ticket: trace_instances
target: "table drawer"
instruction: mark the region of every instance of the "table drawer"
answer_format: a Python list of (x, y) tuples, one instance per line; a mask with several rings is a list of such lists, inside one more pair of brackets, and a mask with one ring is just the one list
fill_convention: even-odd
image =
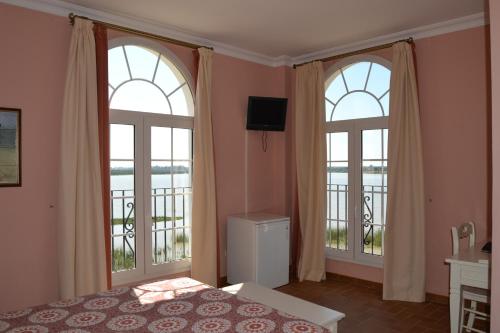
[(462, 284), (475, 287), (487, 289), (489, 288), (488, 277), (488, 266), (469, 266), (463, 265), (461, 269), (461, 278)]

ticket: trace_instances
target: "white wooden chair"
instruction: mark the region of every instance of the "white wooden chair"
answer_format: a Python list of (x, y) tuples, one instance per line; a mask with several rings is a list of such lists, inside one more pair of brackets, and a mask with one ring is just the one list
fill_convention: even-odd
[[(477, 302), (489, 304), (489, 291), (485, 289), (463, 286), (461, 294), (460, 323), (460, 333), (465, 328), (467, 332), (477, 332), (486, 333), (486, 332), (473, 327), (475, 319), (484, 320), (489, 320), (489, 314), (477, 310)], [(453, 255), (455, 255), (459, 252), (461, 239), (468, 238), (468, 247), (475, 247), (475, 228), (473, 222), (468, 222), (456, 227), (452, 227), (451, 234), (452, 232)], [(465, 300), (470, 300), (470, 308), (465, 308)], [(467, 323), (465, 326), (464, 323), (466, 313), (468, 313)]]

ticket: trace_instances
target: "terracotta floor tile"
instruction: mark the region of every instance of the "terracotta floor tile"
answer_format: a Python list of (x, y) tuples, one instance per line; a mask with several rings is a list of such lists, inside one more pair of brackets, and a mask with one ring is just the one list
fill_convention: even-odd
[(352, 333), (393, 333), (397, 332), (410, 333), (426, 333), (449, 332), (449, 314), (448, 305), (430, 302), (420, 303), (414, 303), (394, 301), (382, 301), (382, 290), (379, 284), (336, 275), (329, 275), (326, 281), (319, 283), (306, 281), (302, 282), (294, 282), (277, 289), (283, 292), (336, 310), (346, 314), (346, 318), (339, 323), (339, 333), (347, 332)]

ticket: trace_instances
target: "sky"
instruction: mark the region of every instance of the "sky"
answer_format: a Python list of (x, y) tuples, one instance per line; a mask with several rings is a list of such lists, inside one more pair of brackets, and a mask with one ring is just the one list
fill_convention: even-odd
[[(389, 98), (390, 71), (382, 65), (366, 62), (361, 62), (342, 68), (343, 76), (339, 70), (333, 75), (334, 79), (330, 83), (326, 89), (326, 112), (327, 122), (332, 116), (332, 111), (334, 108), (333, 121), (341, 120), (386, 116), (389, 112), (388, 102)], [(374, 130), (364, 130), (362, 134), (362, 158), (366, 161), (362, 164), (366, 166), (372, 165), (376, 166), (381, 164), (375, 160), (387, 159), (387, 149), (388, 131)], [(327, 139), (328, 161), (337, 161), (336, 166), (347, 166), (348, 154), (348, 136), (346, 132), (332, 134)], [(332, 102), (336, 105), (335, 110)], [(367, 90), (368, 93), (360, 90)]]
[[(148, 49), (136, 46), (120, 46), (112, 49), (108, 52), (110, 93), (111, 98), (110, 105), (111, 109), (116, 109), (187, 116), (193, 115), (192, 97), (189, 88), (181, 74), (167, 59), (156, 52)], [(162, 166), (166, 164), (165, 160), (190, 160), (191, 148), (191, 131), (186, 129), (173, 129), (165, 127), (151, 127), (151, 157), (154, 165)], [(133, 167), (134, 151), (134, 125), (112, 124), (111, 129), (111, 159), (126, 159), (130, 161), (113, 162), (111, 167)]]

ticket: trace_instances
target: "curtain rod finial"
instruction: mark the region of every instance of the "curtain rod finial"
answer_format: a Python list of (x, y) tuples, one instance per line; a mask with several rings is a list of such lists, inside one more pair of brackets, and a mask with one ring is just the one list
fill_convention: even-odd
[(74, 25), (76, 15), (75, 14), (71, 12), (72, 13), (69, 13), (68, 17), (70, 21), (70, 24), (73, 25)]

